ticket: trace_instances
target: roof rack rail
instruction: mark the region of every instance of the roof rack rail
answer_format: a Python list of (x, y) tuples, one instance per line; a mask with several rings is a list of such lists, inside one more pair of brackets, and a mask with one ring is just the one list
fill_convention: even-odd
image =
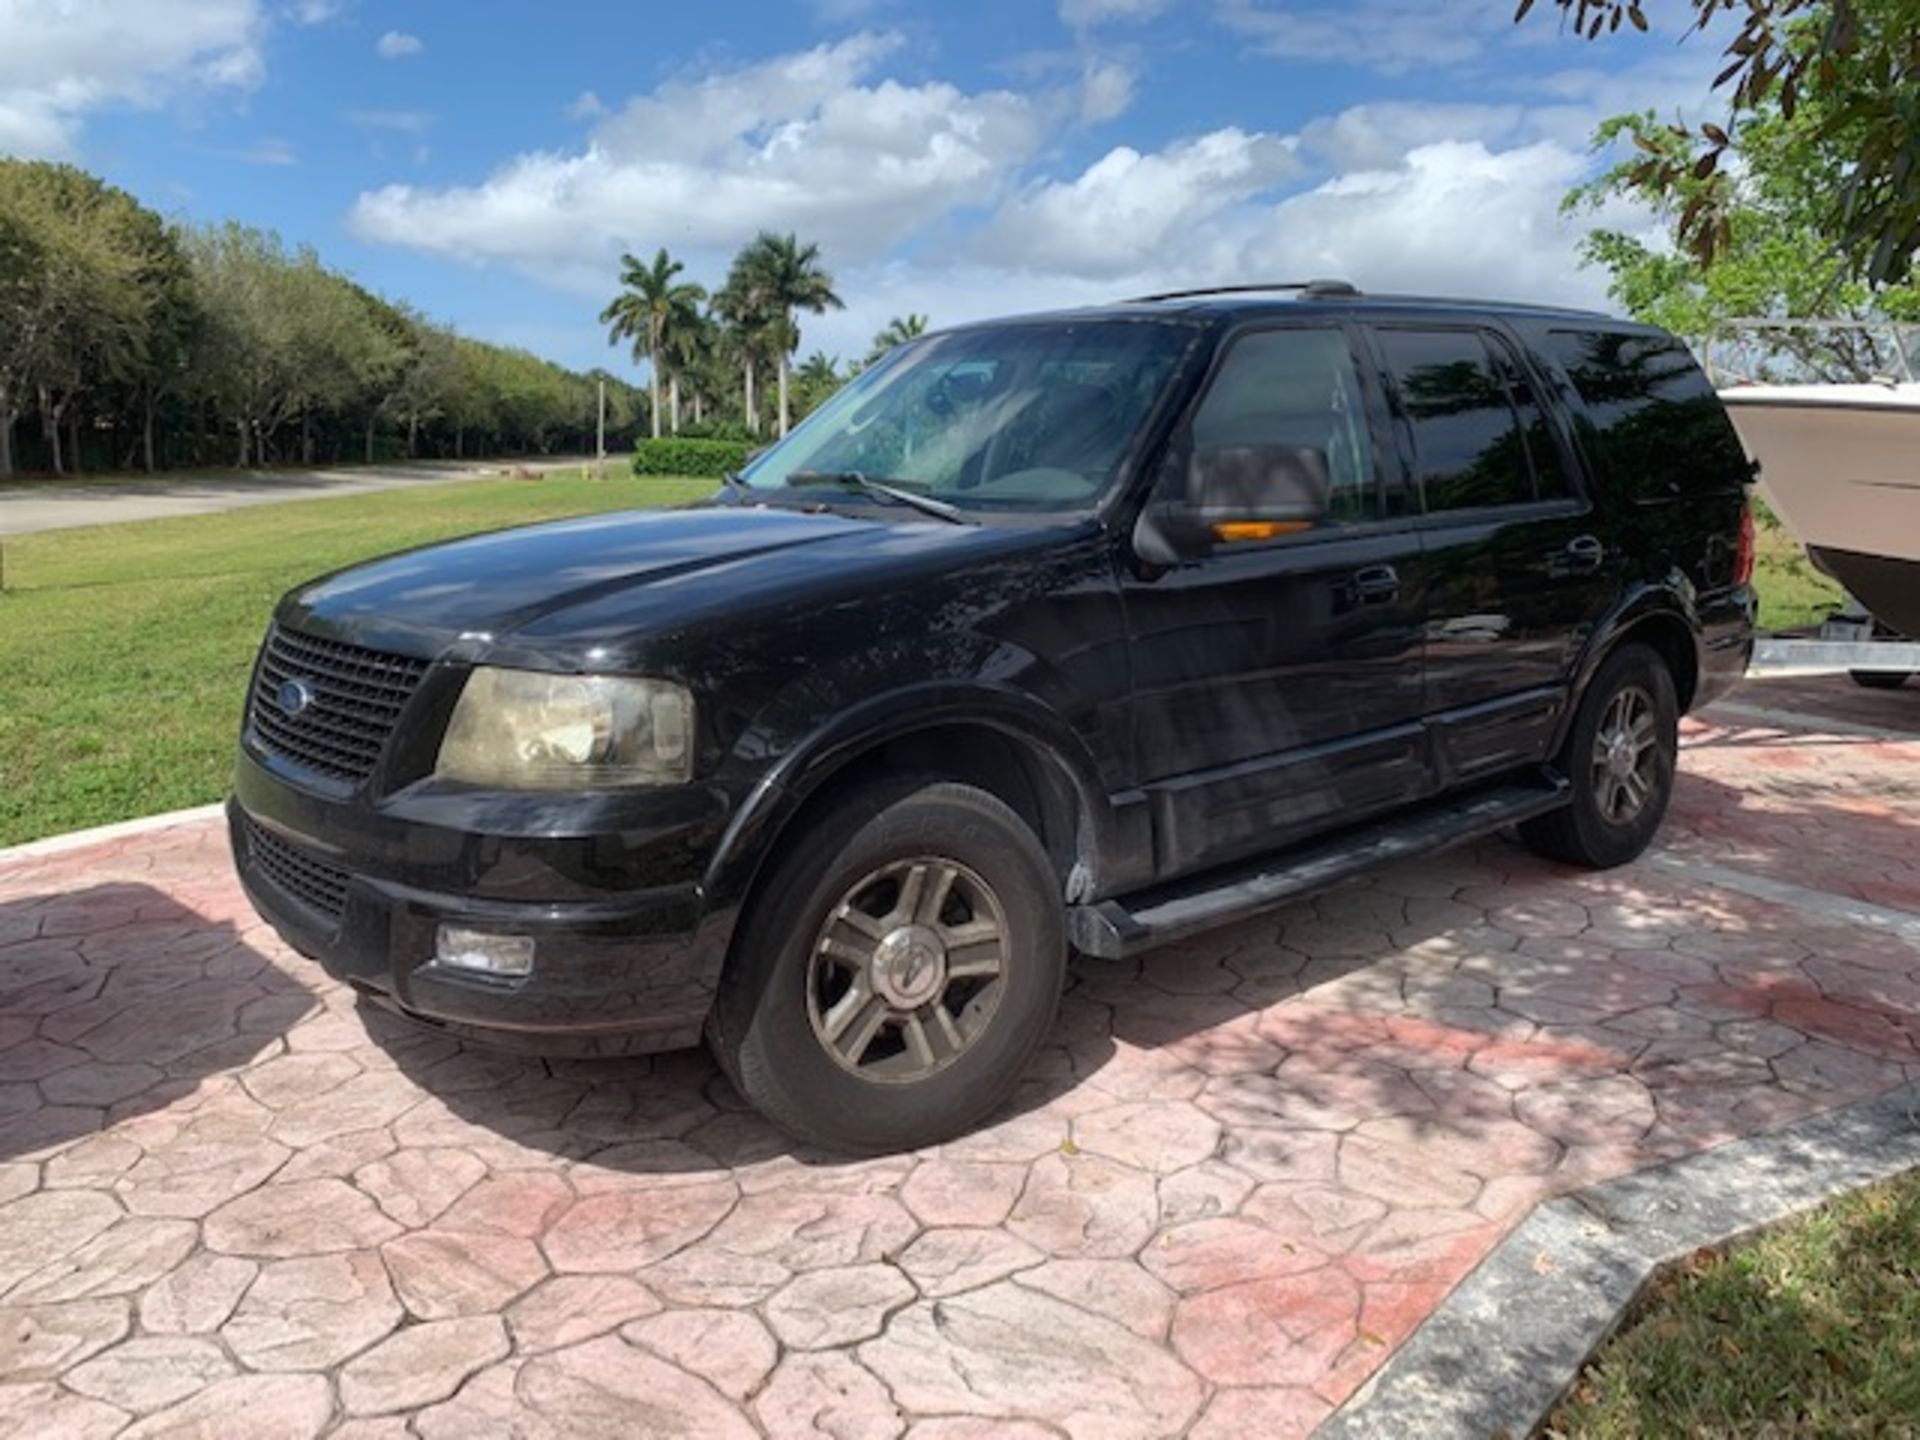
[(1357, 297), (1363, 293), (1350, 282), (1339, 279), (1324, 278), (1300, 282), (1281, 282), (1212, 286), (1137, 297), (1123, 303), (1144, 304), (1224, 295), (1249, 294), (1278, 291), (1298, 291), (1304, 298)]

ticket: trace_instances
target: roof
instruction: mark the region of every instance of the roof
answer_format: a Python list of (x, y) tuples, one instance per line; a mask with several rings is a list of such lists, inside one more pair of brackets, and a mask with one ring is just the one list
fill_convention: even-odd
[(1612, 323), (1617, 318), (1598, 311), (1536, 303), (1408, 294), (1378, 294), (1365, 292), (1345, 280), (1321, 280), (1221, 286), (1147, 296), (1119, 302), (1121, 308), (1146, 307), (1238, 312), (1260, 312), (1308, 307), (1428, 309), (1607, 320)]

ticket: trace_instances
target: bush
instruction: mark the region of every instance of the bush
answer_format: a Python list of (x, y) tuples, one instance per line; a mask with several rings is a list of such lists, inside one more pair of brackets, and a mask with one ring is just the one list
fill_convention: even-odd
[(681, 437), (642, 440), (636, 443), (632, 462), (635, 475), (650, 476), (668, 475), (718, 478), (741, 467), (754, 447), (743, 441)]

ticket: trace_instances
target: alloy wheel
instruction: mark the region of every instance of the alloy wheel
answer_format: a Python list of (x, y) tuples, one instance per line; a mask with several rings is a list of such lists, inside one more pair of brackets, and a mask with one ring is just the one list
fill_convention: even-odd
[(1636, 684), (1620, 689), (1610, 701), (1595, 735), (1591, 780), (1595, 802), (1602, 818), (1617, 827), (1633, 823), (1654, 796), (1658, 787), (1658, 741), (1655, 704), (1651, 693)]
[(1009, 948), (1008, 926), (999, 898), (978, 872), (952, 859), (926, 857), (888, 863), (855, 882), (832, 908), (811, 950), (807, 980), (808, 1013), (816, 1039), (839, 1066), (869, 1081), (898, 1084), (919, 1081), (951, 1065), (984, 1034), (1005, 990)]

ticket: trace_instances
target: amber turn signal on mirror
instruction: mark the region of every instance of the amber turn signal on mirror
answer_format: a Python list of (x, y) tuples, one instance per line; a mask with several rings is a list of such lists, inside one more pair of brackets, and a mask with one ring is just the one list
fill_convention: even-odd
[(1268, 540), (1289, 534), (1302, 532), (1312, 528), (1309, 521), (1274, 522), (1270, 521), (1245, 521), (1241, 522), (1219, 522), (1212, 526), (1215, 538), (1226, 543)]

